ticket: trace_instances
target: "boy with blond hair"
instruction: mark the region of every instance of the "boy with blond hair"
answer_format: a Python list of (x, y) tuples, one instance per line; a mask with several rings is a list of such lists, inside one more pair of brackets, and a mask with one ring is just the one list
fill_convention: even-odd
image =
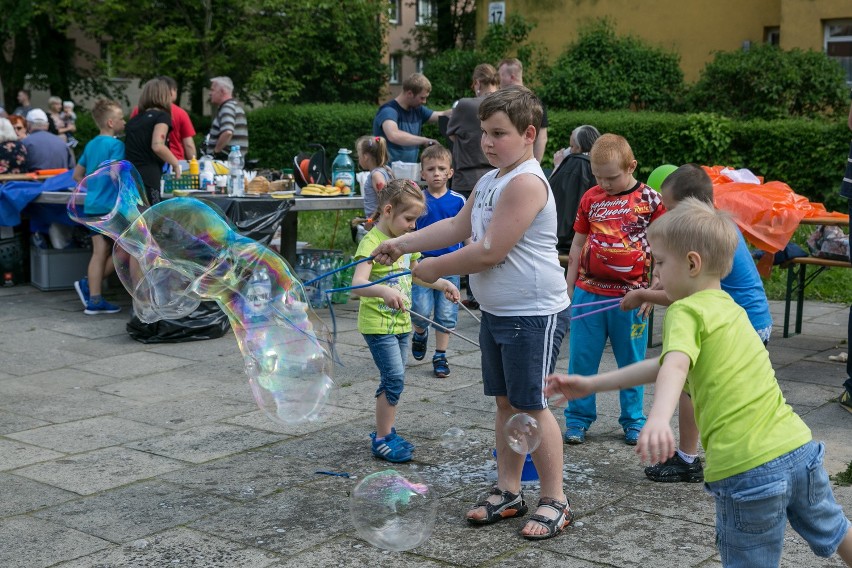
[[(665, 212), (659, 193), (635, 179), (634, 174), (637, 164), (630, 146), (622, 136), (605, 134), (596, 140), (590, 151), (591, 170), (598, 184), (587, 191), (581, 199), (574, 224), (575, 235), (570, 249), (566, 277), (569, 292), (575, 305), (600, 304), (622, 297), (630, 290), (647, 287), (651, 258), (646, 236), (647, 227)], [(645, 358), (648, 329), (637, 308), (629, 311), (609, 310), (584, 316), (583, 311), (596, 310), (596, 306), (582, 310), (573, 309), (568, 372), (589, 375), (597, 373), (607, 338), (611, 344), (618, 366), (623, 367)], [(645, 421), (643, 410), (643, 386), (624, 388), (619, 394), (621, 411), (619, 422), (624, 432), (623, 441), (629, 445), (635, 445)], [(595, 396), (584, 399), (572, 401), (564, 411), (566, 421), (565, 442), (569, 444), (585, 443), (587, 431), (597, 417)]]
[[(447, 183), (453, 175), (452, 155), (448, 149), (440, 145), (426, 147), (421, 156), (421, 176), (426, 182), (427, 186), (424, 192), (427, 208), (426, 213), (417, 220), (416, 227), (420, 230), (443, 219), (455, 217), (465, 205), (465, 197), (447, 188)], [(439, 326), (435, 326), (435, 353), (432, 359), (433, 373), (437, 378), (447, 378), (451, 372), (446, 355), (450, 336), (449, 332), (455, 329), (458, 316), (458, 304), (449, 301), (441, 291), (414, 284), (412, 291), (412, 311), (434, 319)], [(412, 339), (412, 356), (419, 361), (426, 356), (429, 327), (429, 323), (412, 313), (413, 334)], [(438, 257), (455, 251), (462, 247), (462, 242), (435, 250), (423, 251), (422, 258)], [(448, 275), (444, 277), (458, 288), (460, 284), (460, 275)]]
[(721, 287), (720, 280), (730, 271), (738, 241), (737, 230), (727, 215), (694, 198), (687, 198), (650, 227), (648, 235), (655, 259), (655, 273), (672, 303), (664, 319), (662, 356), (596, 376), (553, 375), (547, 378), (546, 394), (575, 399), (592, 393), (655, 382), (654, 402), (635, 450), (644, 461), (663, 462), (674, 454), (676, 447), (670, 421), (683, 389), (692, 399), (707, 459), (705, 474), (706, 488), (716, 501), (716, 540), (724, 567), (779, 566), (787, 521), (807, 541), (815, 555), (827, 558), (836, 552), (847, 565), (852, 566), (852, 527), (833, 497), (829, 479), (823, 467), (824, 445), (813, 441), (809, 428), (785, 401), (766, 350), (743, 309)]
[[(99, 134), (87, 144), (81, 157), (74, 170), (73, 178), (78, 183), (105, 163), (125, 159), (125, 144), (115, 137), (124, 131), (125, 121), (122, 109), (116, 101), (102, 99), (97, 101), (92, 111), (92, 116), (99, 129)], [(84, 313), (89, 315), (116, 313), (121, 309), (102, 298), (102, 282), (114, 269), (112, 254), (113, 240), (92, 230), (92, 256), (88, 265), (87, 276), (75, 282), (74, 286), (84, 306)], [(117, 199), (116, 186), (101, 179), (93, 179), (87, 186), (84, 208), (86, 216), (103, 215), (111, 212)]]
[[(470, 244), (449, 254), (419, 262), (413, 275), (429, 283), (442, 275), (468, 273), (482, 312), (480, 337), (484, 394), (496, 398), (495, 430), (497, 458), (497, 482), (486, 499), (477, 502), (466, 514), (467, 522), (481, 526), (524, 515), (528, 509), (521, 487), (521, 475), (525, 457), (511, 450), (503, 427), (515, 413), (525, 412), (538, 422), (542, 441), (531, 457), (541, 480), (538, 507), (522, 529), (521, 536), (533, 540), (549, 539), (561, 533), (574, 519), (563, 485), (563, 454), (559, 428), (543, 393), (545, 376), (553, 370), (568, 324), (568, 307), (570, 302), (556, 251), (556, 212), (554, 198), (538, 161), (533, 156), (533, 147), (542, 112), (539, 100), (525, 87), (507, 87), (486, 97), (479, 106), (483, 152), (496, 169), (482, 176), (460, 214), (398, 238), (387, 240), (373, 252), (377, 262), (388, 264), (407, 252), (439, 249), (469, 238)], [(516, 293), (520, 282), (533, 283), (524, 295)]]

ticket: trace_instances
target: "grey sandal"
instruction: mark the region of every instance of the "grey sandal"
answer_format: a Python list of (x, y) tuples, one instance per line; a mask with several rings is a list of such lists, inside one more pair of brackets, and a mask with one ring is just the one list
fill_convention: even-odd
[(529, 540), (543, 540), (553, 538), (562, 532), (573, 520), (573, 515), (568, 500), (564, 503), (551, 498), (541, 498), (538, 503), (537, 507), (549, 507), (558, 513), (558, 517), (550, 518), (537, 514), (531, 515), (528, 520), (537, 522), (549, 531), (543, 534), (531, 535), (522, 534), (520, 535)]
[(516, 494), (501, 490), (495, 486), (490, 490), (489, 495), (497, 495), (501, 496), (501, 501), (496, 504), (484, 499), (476, 503), (475, 508), (484, 507), (486, 511), (486, 515), (483, 519), (478, 519), (467, 517), (467, 521), (472, 524), (481, 525), (485, 525), (492, 524), (501, 520), (523, 516), (528, 510), (524, 500), (522, 491)]

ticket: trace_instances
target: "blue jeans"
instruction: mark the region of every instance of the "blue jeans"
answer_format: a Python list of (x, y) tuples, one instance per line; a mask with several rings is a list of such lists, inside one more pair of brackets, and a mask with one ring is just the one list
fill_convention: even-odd
[[(458, 317), (458, 305), (447, 299), (442, 291), (421, 286), (414, 284), (412, 288), (412, 305), (411, 310), (431, 319), (448, 330), (455, 330)], [(411, 316), (413, 325), (421, 329), (429, 327), (429, 323), (413, 314)], [(460, 284), (460, 276), (447, 276), (443, 277), (452, 283), (458, 288)]]
[(828, 557), (834, 554), (850, 526), (841, 507), (835, 502), (828, 476), (823, 467), (824, 444), (811, 441), (792, 451), (753, 469), (718, 481), (706, 483), (705, 488), (714, 497), (716, 504), (716, 539), (723, 566), (727, 568), (743, 568), (759, 566), (778, 566), (781, 558), (786, 524), (788, 520), (793, 529), (806, 540), (815, 554), (821, 557)]
[[(572, 318), (569, 339), (570, 348), (568, 373), (588, 376), (597, 374), (607, 339), (609, 338), (619, 369), (645, 359), (648, 332), (647, 321), (643, 321), (638, 314), (638, 309), (628, 312), (616, 308), (586, 317), (577, 317), (601, 307), (594, 305), (586, 308), (572, 308)], [(619, 390), (620, 410), (619, 423), (625, 431), (630, 427), (641, 428), (646, 420), (643, 411), (643, 400), (644, 388), (640, 386)], [(596, 419), (596, 399), (594, 394), (584, 398), (570, 401), (564, 412), (567, 428), (577, 427), (588, 429)], [(588, 292), (577, 287), (574, 292), (572, 304), (579, 305), (613, 298)]]
[(380, 384), (375, 394), (377, 398), (383, 391), (390, 406), (395, 406), (398, 402), (404, 386), (405, 368), (409, 346), (410, 333), (393, 335), (381, 334), (363, 334), (374, 361), (380, 373)]

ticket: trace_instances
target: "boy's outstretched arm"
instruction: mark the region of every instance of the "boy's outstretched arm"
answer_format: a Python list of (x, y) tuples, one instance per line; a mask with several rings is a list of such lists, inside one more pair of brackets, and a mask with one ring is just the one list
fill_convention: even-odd
[(646, 359), (631, 365), (609, 372), (587, 377), (576, 375), (552, 374), (547, 378), (544, 392), (546, 396), (561, 395), (556, 402), (581, 398), (593, 393), (606, 391), (617, 390), (654, 382), (657, 376), (660, 366), (656, 359)]
[(670, 426), (670, 420), (677, 406), (680, 395), (683, 390), (690, 364), (690, 360), (687, 355), (679, 351), (671, 351), (665, 354), (656, 379), (653, 403), (646, 422), (642, 430), (635, 450), (642, 460), (649, 463), (657, 463), (665, 461), (674, 454), (676, 447), (673, 433)]
[[(382, 299), (387, 306), (393, 309), (401, 309), (405, 308), (405, 296), (398, 290), (382, 284), (377, 284), (363, 288), (353, 290), (353, 292), (362, 297), (377, 297)], [(352, 282), (353, 286), (365, 285), (370, 283), (369, 277), (371, 270), (372, 262), (365, 262), (357, 265), (354, 272)]]

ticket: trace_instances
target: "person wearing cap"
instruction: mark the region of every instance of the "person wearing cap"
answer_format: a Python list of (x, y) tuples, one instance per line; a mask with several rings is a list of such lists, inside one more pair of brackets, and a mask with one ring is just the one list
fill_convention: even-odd
[(222, 76), (211, 79), (210, 102), (218, 107), (218, 112), (212, 123), (207, 140), (207, 151), (215, 157), (226, 159), (232, 145), (238, 145), (244, 160), (248, 152), (248, 131), (245, 111), (233, 96), (234, 85), (229, 77)]
[(22, 141), (27, 148), (28, 158), (28, 171), (33, 171), (45, 169), (69, 169), (74, 167), (75, 163), (74, 157), (64, 141), (57, 135), (48, 132), (49, 124), (47, 114), (42, 110), (37, 108), (29, 111), (26, 116), (27, 126), (29, 133)]

